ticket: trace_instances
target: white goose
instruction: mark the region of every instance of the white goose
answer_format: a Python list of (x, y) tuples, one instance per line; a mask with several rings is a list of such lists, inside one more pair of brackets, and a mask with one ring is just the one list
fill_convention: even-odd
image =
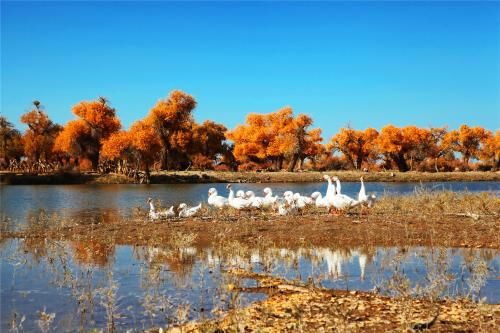
[(370, 208), (374, 206), (375, 204), (376, 199), (376, 195), (372, 193), (369, 197), (366, 193), (365, 187), (364, 185), (364, 181), (363, 177), (360, 177), (361, 187), (358, 196), (358, 202), (363, 205), (367, 205)]
[(305, 208), (308, 205), (310, 205), (314, 203), (313, 199), (310, 197), (300, 195), (300, 193), (294, 193), (293, 196), (294, 201), (298, 208), (301, 209)]
[(229, 206), (230, 206), (238, 210), (244, 209), (250, 207), (252, 203), (251, 201), (243, 198), (237, 197), (234, 196), (234, 192), (230, 183), (229, 185), (228, 183), (227, 188), (229, 191), (228, 202)]
[(286, 200), (279, 200), (281, 201), (277, 202), (278, 206), (278, 215), (284, 216), (290, 214), (291, 214), (296, 212), (297, 208), (293, 201), (292, 202), (290, 205)]
[[(344, 211), (352, 207), (359, 205), (358, 201), (344, 194), (342, 194), (338, 192), (336, 192), (332, 199), (328, 202), (336, 209), (342, 211)], [(335, 176), (333, 179), (336, 182), (337, 188), (341, 187), (339, 178)]]
[(273, 194), (271, 188), (267, 187), (263, 189), (263, 193), (265, 194), (264, 199), (264, 203), (263, 207), (266, 208), (273, 206), (276, 202), (278, 198), (277, 196), (273, 196)]
[(202, 207), (202, 206), (201, 202), (198, 206), (191, 207), (189, 208), (185, 203), (181, 203), (178, 208), (179, 213), (179, 217), (191, 217), (197, 214)]
[(148, 201), (150, 208), (150, 212), (149, 210), (148, 216), (150, 219), (155, 220), (162, 218), (170, 218), (175, 217), (174, 207), (172, 206), (167, 210), (157, 211), (154, 205), (153, 199), (149, 197)]
[(150, 219), (155, 220), (159, 219), (159, 214), (156, 210), (154, 205), (153, 200), (152, 198), (148, 198), (148, 201), (150, 208), (148, 215), (148, 216)]
[(219, 196), (217, 190), (214, 188), (210, 188), (208, 191), (208, 205), (213, 206), (218, 208), (222, 208), (228, 205), (228, 199), (222, 196)]
[(295, 204), (294, 193), (291, 191), (285, 191), (283, 195), (283, 197), (287, 204), (290, 205)]
[(246, 199), (251, 201), (251, 206), (255, 208), (261, 208), (264, 206), (265, 202), (265, 198), (261, 197), (256, 197), (254, 192), (249, 190), (250, 191), (245, 192)]
[(315, 205), (319, 208), (328, 207), (328, 202), (327, 198), (322, 196), (322, 195), (318, 190), (317, 192), (313, 192), (311, 195), (311, 197), (314, 201)]
[(324, 175), (323, 178), (325, 180), (329, 183), (328, 184), (326, 192), (325, 197), (327, 201), (331, 201), (335, 195), (336, 193), (335, 187), (332, 182), (331, 177), (328, 175)]
[(238, 190), (236, 193), (236, 197), (239, 198), (247, 199), (246, 198), (246, 196), (244, 191), (242, 190)]
[(160, 216), (167, 218), (171, 218), (175, 217), (175, 215), (174, 206), (172, 206), (167, 210), (159, 212)]

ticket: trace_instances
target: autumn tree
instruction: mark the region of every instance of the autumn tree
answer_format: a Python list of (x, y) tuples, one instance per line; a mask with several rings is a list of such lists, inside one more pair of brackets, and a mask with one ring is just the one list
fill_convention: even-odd
[(49, 160), (51, 156), (55, 139), (61, 130), (61, 126), (54, 123), (50, 120), (48, 116), (43, 110), (40, 101), (33, 101), (34, 108), (32, 110), (26, 113), (21, 116), (21, 122), (27, 125), (28, 127), (23, 136), (24, 151), (26, 156), (33, 161), (37, 161), (40, 159)]
[(305, 143), (304, 147), (302, 151), (299, 168), (301, 169), (304, 163), (304, 161), (307, 157), (315, 166), (317, 161), (321, 156), (325, 154), (326, 150), (325, 146), (322, 143), (323, 140), (322, 135), (322, 130), (319, 128), (314, 128), (307, 132), (305, 139), (304, 138)]
[(500, 167), (500, 130), (496, 130), (495, 134), (490, 133), (483, 139), (481, 152), (480, 153), (481, 160), (487, 163), (492, 165), (493, 170), (498, 170)]
[(146, 121), (152, 125), (160, 141), (161, 145), (160, 160), (162, 169), (169, 169), (173, 164), (174, 160), (186, 155), (187, 148), (191, 140), (191, 131), (193, 123), (192, 113), (196, 106), (196, 101), (192, 96), (181, 91), (177, 90), (171, 92), (167, 99), (159, 100), (151, 110)]
[(254, 163), (258, 165), (264, 165), (268, 162), (272, 163), (277, 171), (282, 169), (284, 160), (289, 159), (288, 170), (294, 170), (298, 161), (302, 162), (306, 158), (318, 153), (322, 149), (318, 146), (322, 140), (321, 133), (318, 129), (311, 130), (307, 129), (312, 125), (312, 120), (309, 116), (301, 114), (294, 118), (292, 107), (285, 107), (275, 112), (267, 114), (251, 114), (247, 116), (246, 124), (238, 126), (232, 131), (227, 134), (228, 138), (234, 142), (234, 156), (241, 163)]
[(134, 158), (133, 153), (132, 138), (129, 131), (120, 130), (110, 135), (107, 139), (103, 141), (101, 151), (101, 158), (105, 159), (116, 160), (120, 159), (123, 160), (130, 160)]
[[(266, 116), (267, 115), (250, 113), (246, 119), (246, 124), (237, 126), (235, 129), (227, 133), (227, 138), (234, 142), (233, 154), (238, 163), (243, 164), (248, 164), (261, 165), (266, 161), (267, 155), (267, 149), (274, 135), (268, 128)], [(280, 168), (278, 165), (276, 168)]]
[(208, 120), (200, 124), (194, 123), (191, 130), (192, 133), (191, 140), (188, 150), (193, 166), (204, 169), (206, 168), (211, 169), (218, 159), (222, 157), (226, 153), (229, 148), (226, 142), (225, 132), (227, 131), (227, 128), (221, 124), (216, 123)]
[(96, 100), (92, 101), (83, 101), (74, 106), (72, 110), (77, 119), (69, 121), (62, 131), (56, 139), (54, 150), (66, 153), (73, 157), (80, 157), (85, 158), (91, 161), (93, 169), (96, 169), (99, 161), (100, 152), (103, 141), (122, 127), (116, 114), (116, 110), (110, 106), (108, 101), (104, 97), (100, 97)]
[(24, 149), (22, 143), (21, 135), (19, 131), (15, 129), (12, 123), (7, 120), (8, 119), (0, 115), (0, 163), (6, 165), (8, 160), (13, 158), (18, 160), (23, 154)]
[(413, 167), (413, 163), (421, 161), (426, 157), (425, 152), (431, 141), (431, 135), (429, 130), (415, 127), (416, 126), (407, 126), (402, 128), (398, 128), (392, 125), (389, 125), (382, 128), (377, 140), (377, 150), (396, 165), (399, 171), (407, 171)]
[(376, 159), (377, 155), (376, 148), (376, 142), (378, 135), (378, 131), (372, 128), (368, 128), (364, 130), (355, 130), (350, 127), (340, 128), (340, 132), (333, 136), (330, 142), (327, 146), (328, 150), (338, 151), (342, 153), (350, 164), (356, 169), (361, 168), (363, 162), (368, 163), (369, 159)]
[(460, 153), (462, 157), (462, 163), (466, 166), (468, 165), (471, 158), (478, 159), (481, 152), (481, 143), (488, 138), (491, 133), (483, 128), (478, 126), (476, 127), (470, 127), (466, 125), (461, 125), (459, 129), (448, 132), (443, 139), (443, 145), (456, 152)]
[(150, 168), (154, 161), (156, 156), (161, 149), (161, 145), (155, 130), (151, 124), (144, 120), (139, 120), (132, 125), (129, 131), (124, 131), (116, 132), (103, 142), (102, 149), (102, 157), (110, 159), (124, 159), (133, 158), (138, 164), (144, 168), (146, 177), (145, 178), (148, 184), (150, 180)]
[(429, 143), (426, 149), (426, 157), (433, 159), (434, 163), (434, 168), (437, 173), (439, 171), (438, 166), (438, 159), (446, 155), (451, 151), (447, 147), (443, 145), (443, 140), (447, 132), (447, 127), (434, 127), (430, 129)]
[[(283, 163), (287, 157), (290, 158), (293, 154), (296, 159), (300, 150), (300, 145), (303, 145), (303, 142), (299, 142), (298, 137), (300, 136), (299, 129), (294, 122), (293, 111), (291, 107), (285, 107), (275, 112), (264, 115), (265, 124), (266, 128), (264, 130), (268, 132), (270, 136), (269, 144), (266, 150), (266, 154), (267, 158), (274, 160), (277, 170), (281, 170), (283, 167)], [(294, 166), (295, 166), (296, 160), (295, 159)], [(304, 121), (308, 121), (305, 118)]]
[(414, 167), (427, 158), (434, 145), (432, 134), (430, 130), (425, 128), (419, 128), (415, 126), (407, 126), (402, 128), (402, 134), (406, 141), (407, 152), (403, 155), (409, 164), (410, 170), (414, 170)]

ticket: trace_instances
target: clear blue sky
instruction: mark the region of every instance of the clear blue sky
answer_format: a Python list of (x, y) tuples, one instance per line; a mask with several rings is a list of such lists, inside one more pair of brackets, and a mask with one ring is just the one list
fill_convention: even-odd
[(39, 99), (55, 122), (64, 123), (72, 118), (71, 107), (79, 101), (93, 99), (101, 95), (108, 97), (127, 128), (134, 120), (144, 117), (157, 100), (164, 97), (173, 89), (181, 89), (195, 96), (199, 103), (194, 116), (199, 121), (210, 119), (223, 123), (230, 128), (243, 121), (248, 112), (268, 113), (288, 104), (298, 113), (309, 113), (324, 132), (325, 140), (348, 122), (356, 128), (381, 127), (389, 123), (400, 125), (438, 126), (447, 124), (452, 128), (464, 123), (495, 129), (500, 128), (500, 2), (398, 2), (293, 3), (279, 2), (240, 3), (88, 2), (66, 3), (23, 3), (1, 1), (1, 112), (22, 129), (18, 119), (34, 99)]

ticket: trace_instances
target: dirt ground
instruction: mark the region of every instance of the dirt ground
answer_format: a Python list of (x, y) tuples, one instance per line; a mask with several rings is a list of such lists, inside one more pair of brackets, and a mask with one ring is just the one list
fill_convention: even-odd
[[(246, 183), (298, 182), (321, 182), (323, 174), (336, 175), (344, 181), (359, 181), (360, 176), (364, 176), (365, 181), (401, 182), (464, 181), (500, 181), (500, 172), (441, 172), (437, 173), (417, 172), (398, 172), (394, 171), (380, 172), (338, 171), (318, 172), (314, 171), (300, 172), (226, 172), (204, 171), (164, 171), (151, 173), (151, 183), (156, 184), (179, 183), (215, 183), (219, 182)], [(0, 172), (0, 184), (20, 184), (24, 185), (37, 184), (123, 184), (132, 183), (134, 180), (118, 174), (74, 173), (32, 174), (22, 174), (6, 172)]]
[(22, 231), (3, 231), (1, 238), (46, 238), (56, 240), (71, 240), (100, 242), (117, 244), (161, 246), (167, 244), (178, 233), (195, 234), (195, 246), (211, 246), (222, 237), (240, 242), (248, 246), (257, 246), (263, 242), (281, 247), (318, 246), (346, 247), (369, 246), (430, 246), (487, 248), (500, 249), (500, 224), (496, 216), (484, 216), (478, 219), (466, 216), (447, 215), (439, 216), (430, 216), (374, 214), (362, 215), (355, 213), (345, 216), (335, 216), (327, 214), (310, 213), (305, 215), (280, 217), (271, 215), (230, 217), (218, 218), (193, 218), (188, 220), (150, 221), (146, 218), (119, 219), (104, 223), (87, 223), (45, 228), (29, 228)]

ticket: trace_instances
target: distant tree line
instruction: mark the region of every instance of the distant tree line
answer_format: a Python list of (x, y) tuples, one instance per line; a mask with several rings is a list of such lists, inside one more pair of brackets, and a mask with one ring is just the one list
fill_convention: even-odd
[(144, 118), (133, 123), (127, 131), (123, 129), (115, 110), (106, 98), (101, 97), (92, 101), (82, 101), (71, 108), (75, 118), (62, 127), (51, 121), (40, 102), (34, 100), (32, 110), (22, 115), (20, 121), (27, 126), (23, 134), (4, 117), (0, 115), (0, 168), (16, 171), (44, 172), (77, 169), (81, 171), (118, 172), (136, 177), (139, 172), (148, 182), (150, 170), (218, 170), (222, 171), (251, 170), (331, 170), (346, 169), (443, 171), (476, 169), (481, 170), (498, 170), (500, 163), (500, 131), (493, 132), (483, 128), (464, 125), (454, 131), (443, 128), (421, 128), (414, 126), (397, 127), (389, 124), (378, 131), (373, 128), (358, 130), (348, 127), (342, 128), (324, 145), (321, 128), (311, 128), (314, 120), (305, 113), (295, 116), (290, 106), (268, 114), (249, 113), (244, 123), (231, 130), (213, 121), (205, 121), (199, 125), (192, 116), (198, 102), (190, 95), (176, 89), (166, 98), (158, 101)]

